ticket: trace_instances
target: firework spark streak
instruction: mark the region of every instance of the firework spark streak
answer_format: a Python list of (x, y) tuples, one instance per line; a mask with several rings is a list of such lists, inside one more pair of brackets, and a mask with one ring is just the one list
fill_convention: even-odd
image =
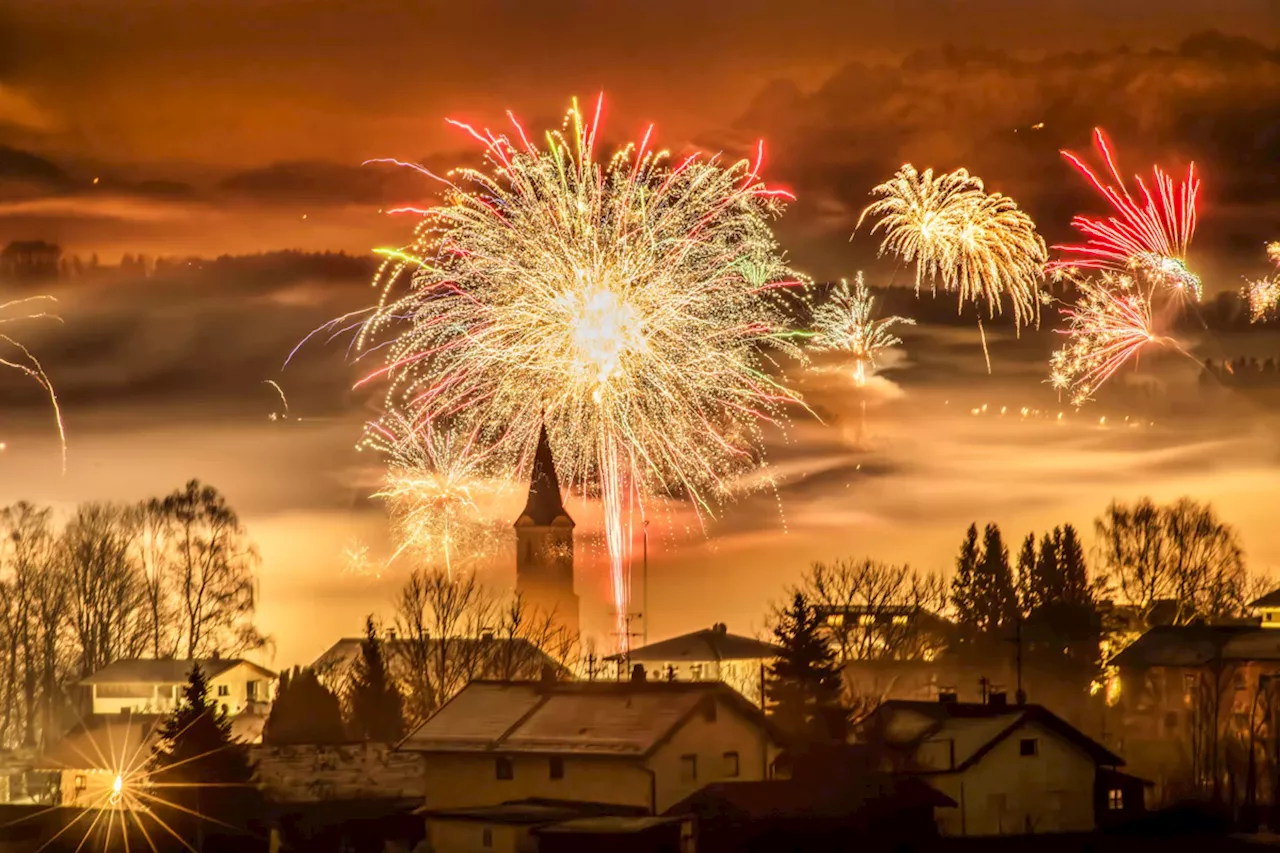
[[(589, 489), (602, 498), (619, 644), (625, 648), (629, 600), (630, 519), (655, 494), (683, 494), (703, 515), (725, 494), (732, 475), (760, 465), (760, 422), (777, 422), (783, 407), (799, 398), (767, 373), (770, 352), (802, 357), (784, 323), (784, 292), (806, 283), (788, 268), (778, 251), (769, 222), (791, 195), (766, 186), (759, 176), (763, 147), (750, 163), (691, 155), (673, 164), (650, 144), (652, 129), (602, 162), (596, 152), (601, 101), (590, 120), (574, 104), (563, 127), (536, 147), (513, 116), (514, 138), (457, 124), (481, 143), (492, 170), (459, 169), (440, 179), (446, 187), (440, 204), (425, 210), (413, 245), (384, 252), (383, 297), (356, 340), (362, 351), (385, 343), (385, 363), (359, 383), (386, 382), (388, 420), (403, 420), (414, 432), (427, 428), (471, 436), (497, 462), (527, 471), (540, 426), (545, 422), (556, 458), (570, 487)], [(411, 285), (407, 295), (395, 295), (406, 273)]]
[[(28, 348), (8, 334), (0, 333), (0, 343), (7, 344), (21, 355), (20, 361), (0, 356), (0, 366), (8, 367), (26, 375), (37, 383), (47, 393), (54, 415), (60, 441), (62, 473), (66, 474), (67, 460), (66, 436), (59, 402), (52, 383), (41, 364)], [(61, 323), (61, 317), (42, 311), (31, 311), (28, 307), (34, 303), (57, 302), (52, 296), (35, 296), (26, 298), (0, 303), (0, 326), (31, 320), (48, 319)]]
[(1002, 299), (1008, 295), (1017, 328), (1039, 320), (1039, 289), (1048, 252), (1032, 221), (1011, 199), (998, 193), (988, 194), (982, 181), (963, 169), (935, 176), (932, 168), (920, 173), (908, 163), (890, 180), (874, 188), (871, 194), (881, 197), (863, 211), (858, 224), (869, 217), (878, 219), (870, 231), (884, 230), (880, 253), (890, 252), (906, 263), (915, 262), (917, 294), (924, 280), (958, 295), (959, 303), (986, 301), (990, 317), (1002, 311)]
[(1097, 277), (1076, 281), (1079, 295), (1076, 305), (1061, 310), (1070, 323), (1062, 333), (1071, 339), (1051, 356), (1051, 383), (1056, 389), (1068, 391), (1071, 402), (1078, 407), (1090, 400), (1101, 386), (1123, 365), (1148, 344), (1164, 340), (1155, 334), (1153, 320), (1152, 287), (1137, 284), (1130, 276), (1104, 272)]
[[(1243, 289), (1243, 294), (1247, 299), (1250, 309), (1250, 322), (1257, 323), (1269, 319), (1280, 304), (1280, 271), (1270, 277), (1249, 281)], [(1270, 260), (1280, 268), (1280, 241), (1267, 244), (1266, 251)]]
[(1056, 245), (1052, 247), (1071, 256), (1050, 264), (1050, 270), (1069, 267), (1125, 273), (1141, 272), (1156, 282), (1192, 296), (1198, 301), (1202, 295), (1202, 282), (1186, 265), (1186, 252), (1196, 227), (1196, 201), (1200, 183), (1193, 163), (1188, 168), (1186, 177), (1180, 184), (1158, 167), (1153, 167), (1154, 192), (1140, 176), (1135, 176), (1140, 198), (1132, 196), (1119, 172), (1111, 146), (1102, 130), (1094, 129), (1095, 145), (1105, 161), (1112, 183), (1107, 183), (1077, 155), (1064, 151), (1060, 152), (1111, 205), (1116, 213), (1103, 220), (1081, 215), (1073, 218), (1072, 225), (1086, 237), (1084, 245)]
[(903, 342), (889, 330), (895, 325), (915, 325), (914, 319), (895, 316), (878, 319), (873, 318), (874, 300), (860, 271), (856, 277), (855, 287), (851, 292), (846, 281), (842, 281), (840, 287), (833, 292), (829, 300), (814, 313), (813, 322), (815, 335), (814, 348), (822, 350), (836, 350), (848, 353), (855, 361), (855, 380), (860, 387), (864, 385), (869, 371), (874, 372), (878, 364), (878, 357), (885, 351)]

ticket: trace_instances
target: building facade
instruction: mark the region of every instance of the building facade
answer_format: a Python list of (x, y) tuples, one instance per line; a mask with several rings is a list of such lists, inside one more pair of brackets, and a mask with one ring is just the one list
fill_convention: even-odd
[(212, 658), (200, 660), (149, 659), (127, 659), (114, 662), (79, 683), (91, 689), (93, 715), (148, 714), (168, 714), (180, 700), (194, 666), (198, 664), (208, 683), (208, 698), (230, 716), (246, 712), (265, 714), (273, 696), (276, 673), (247, 660)]
[(527, 505), (514, 523), (516, 534), (516, 589), (532, 612), (550, 618), (571, 637), (580, 635), (579, 600), (574, 590), (574, 522), (565, 509), (545, 426), (540, 431), (534, 459)]

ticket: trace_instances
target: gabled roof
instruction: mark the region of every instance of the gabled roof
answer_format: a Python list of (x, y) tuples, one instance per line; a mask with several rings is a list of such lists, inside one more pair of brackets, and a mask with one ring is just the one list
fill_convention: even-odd
[(1262, 596), (1249, 604), (1250, 608), (1276, 607), (1280, 607), (1280, 587)]
[(643, 758), (653, 753), (695, 714), (712, 702), (721, 702), (772, 733), (772, 728), (758, 709), (730, 687), (718, 682), (472, 682), (399, 744), (399, 749), (438, 753), (516, 753)]
[[(633, 650), (628, 654), (632, 662), (716, 662), (721, 661), (771, 659), (776, 657), (784, 651), (777, 646), (745, 636), (729, 634), (724, 624), (718, 624), (711, 628), (698, 631), (654, 643)], [(622, 655), (615, 655), (605, 659), (611, 661), (621, 659)]]
[(926, 740), (951, 740), (954, 745), (954, 767), (946, 770), (926, 769), (918, 772), (962, 772), (975, 764), (994, 748), (1014, 733), (1029, 724), (1035, 724), (1058, 735), (1084, 753), (1098, 765), (1116, 767), (1125, 765), (1123, 759), (1040, 705), (1006, 705), (890, 700), (885, 702), (863, 721), (863, 733), (873, 730), (899, 712), (919, 714), (929, 719), (929, 725), (906, 741), (896, 743), (890, 742), (889, 746), (913, 751)]
[[(532, 676), (544, 666), (550, 666), (558, 670), (563, 669), (554, 660), (535, 644), (523, 637), (513, 638), (494, 637), (490, 638), (449, 638), (443, 641), (450, 644), (450, 654), (458, 659), (474, 661), (477, 673), (482, 677), (493, 674), (495, 669), (505, 675), (504, 670), (531, 670), (527, 674)], [(310, 665), (321, 676), (342, 671), (359, 657), (364, 637), (339, 639)], [(380, 641), (388, 658), (394, 658), (402, 654), (409, 646), (410, 640), (390, 638)], [(442, 641), (438, 638), (423, 639), (425, 654), (432, 654)]]
[(875, 812), (890, 812), (894, 809), (922, 806), (953, 807), (958, 803), (920, 779), (883, 773), (870, 773), (836, 784), (827, 784), (819, 780), (722, 781), (710, 783), (666, 811), (666, 815), (713, 814), (719, 817), (758, 819), (763, 818), (848, 818), (867, 810)]
[(1140, 638), (1112, 658), (1110, 662), (1114, 666), (1142, 668), (1156, 666), (1198, 667), (1215, 660), (1226, 661), (1280, 661), (1280, 630), (1253, 625), (1212, 625), (1197, 624), (1180, 626), (1157, 626), (1144, 633)]
[(517, 523), (527, 518), (533, 526), (549, 526), (559, 518), (564, 518), (571, 527), (573, 523), (563, 505), (560, 488), (545, 425), (541, 427), (534, 457), (529, 493), (526, 505)]
[(113, 662), (79, 682), (83, 684), (135, 683), (182, 684), (187, 682), (194, 665), (198, 664), (206, 679), (213, 679), (241, 664), (250, 667), (265, 679), (274, 679), (277, 674), (247, 660), (236, 658), (212, 658), (195, 660), (161, 659), (124, 659)]

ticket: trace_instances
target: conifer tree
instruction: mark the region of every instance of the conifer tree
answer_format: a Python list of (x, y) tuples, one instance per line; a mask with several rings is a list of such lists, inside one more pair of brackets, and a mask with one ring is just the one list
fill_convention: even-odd
[(976, 629), (978, 624), (978, 615), (976, 611), (975, 578), (980, 557), (977, 527), (975, 523), (970, 525), (956, 561), (956, 570), (951, 583), (951, 601), (957, 616), (957, 623), (969, 629)]
[(348, 690), (348, 700), (351, 716), (350, 723), (353, 733), (361, 739), (383, 743), (397, 743), (404, 735), (403, 700), (388, 671), (382, 645), (377, 633), (373, 617), (369, 616), (366, 623), (366, 637), (361, 646), (360, 656), (351, 675)]
[(997, 524), (989, 523), (984, 530), (982, 553), (974, 577), (974, 602), (978, 628), (989, 633), (1010, 625), (1017, 619), (1018, 611), (1015, 589), (1007, 551)]
[(281, 675), (276, 697), (264, 726), (263, 742), (272, 745), (305, 744), (339, 744), (347, 741), (340, 699), (323, 685), (311, 668), (295, 668), (293, 672), (286, 671)]
[(1024, 540), (1018, 557), (1016, 582), (1020, 612), (1025, 615), (1034, 610), (1039, 604), (1038, 590), (1036, 584), (1036, 567), (1038, 555), (1034, 533), (1029, 533)]
[(779, 613), (774, 629), (775, 641), (784, 650), (769, 670), (766, 694), (771, 714), (782, 729), (801, 742), (843, 740), (847, 714), (841, 702), (842, 678), (833, 650), (821, 631), (821, 616), (803, 593), (797, 590), (790, 606)]

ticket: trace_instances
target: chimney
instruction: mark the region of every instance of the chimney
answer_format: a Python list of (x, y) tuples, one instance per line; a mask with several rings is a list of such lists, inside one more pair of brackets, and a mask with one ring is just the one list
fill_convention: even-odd
[(394, 627), (388, 627), (385, 632), (385, 640), (394, 642), (396, 639), (396, 631)]
[(544, 664), (541, 669), (540, 675), (540, 679), (543, 684), (553, 684), (558, 680), (555, 668), (549, 664)]
[(716, 623), (713, 627), (713, 631), (722, 635), (727, 634), (727, 625), (724, 623)]
[(494, 641), (494, 633), (491, 631), (486, 631), (482, 633), (481, 638), (482, 642), (488, 643)]
[(994, 691), (989, 694), (988, 701), (988, 705), (993, 708), (1002, 709), (1008, 707), (1007, 698), (1007, 694), (1003, 691)]
[(954, 691), (940, 691), (938, 695), (938, 702), (945, 704), (954, 704), (958, 702), (958, 694)]
[(645, 683), (647, 679), (646, 671), (642, 663), (636, 663), (632, 669), (630, 681), (633, 683)]

